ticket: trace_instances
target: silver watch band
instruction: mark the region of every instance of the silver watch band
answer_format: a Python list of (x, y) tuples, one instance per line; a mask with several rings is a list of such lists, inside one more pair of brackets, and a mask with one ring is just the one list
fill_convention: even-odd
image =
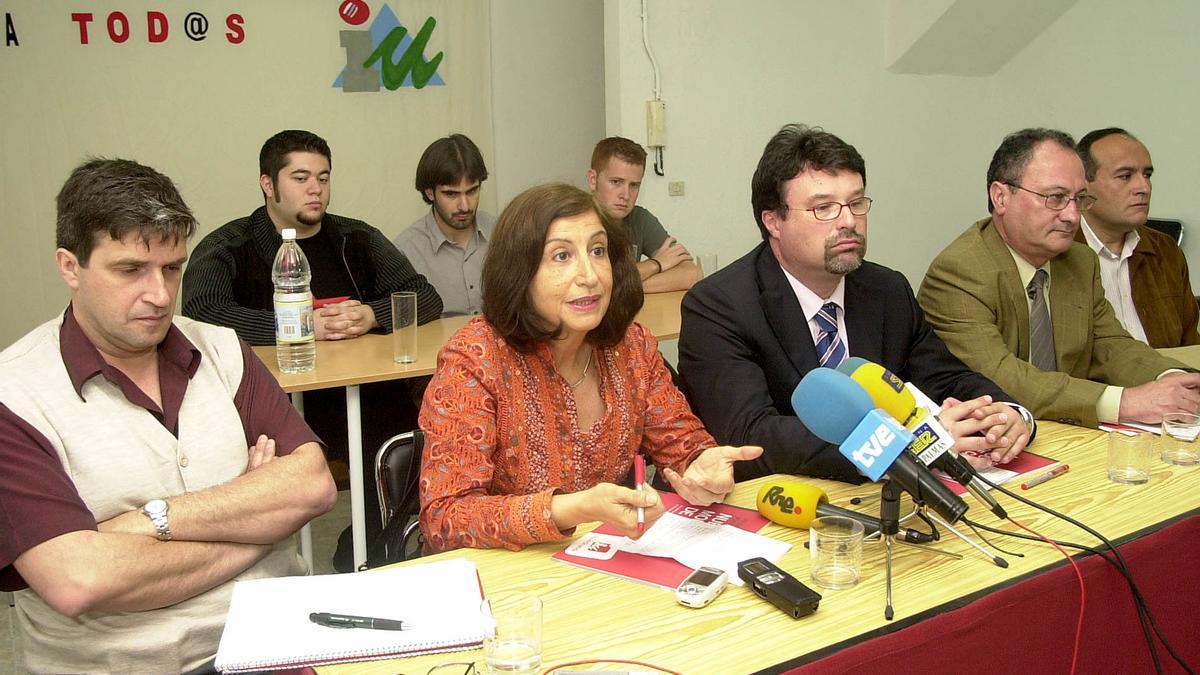
[(142, 511), (150, 520), (155, 529), (157, 538), (161, 541), (169, 541), (173, 538), (169, 527), (168, 512), (169, 508), (165, 500), (152, 500), (142, 507)]

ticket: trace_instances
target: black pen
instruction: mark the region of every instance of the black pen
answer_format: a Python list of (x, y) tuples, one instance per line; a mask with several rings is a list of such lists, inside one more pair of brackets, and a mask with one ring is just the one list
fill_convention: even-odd
[(412, 628), (411, 624), (405, 625), (403, 621), (398, 620), (315, 612), (309, 615), (310, 621), (323, 626), (337, 628), (355, 628), (398, 631)]

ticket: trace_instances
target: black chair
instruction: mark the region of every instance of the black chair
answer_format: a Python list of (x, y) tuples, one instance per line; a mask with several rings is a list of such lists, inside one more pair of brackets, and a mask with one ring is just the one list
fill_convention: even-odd
[(418, 526), (419, 502), (418, 484), (424, 439), (423, 432), (418, 429), (393, 436), (383, 443), (376, 454), (375, 469), (383, 529), (368, 551), (367, 568), (420, 557), (423, 540)]
[(1148, 219), (1146, 225), (1151, 228), (1168, 235), (1180, 246), (1182, 245), (1183, 229), (1182, 221), (1177, 220)]

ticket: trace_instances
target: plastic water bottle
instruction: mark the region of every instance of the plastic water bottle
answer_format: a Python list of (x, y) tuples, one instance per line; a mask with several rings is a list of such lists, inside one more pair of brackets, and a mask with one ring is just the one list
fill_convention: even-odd
[(313, 324), (312, 294), (310, 289), (311, 271), (304, 253), (295, 240), (296, 234), (294, 229), (289, 228), (282, 231), (283, 242), (275, 258), (272, 269), (272, 276), (274, 284), (274, 310), (276, 326), (277, 360), (279, 370), (283, 373), (303, 373), (312, 371), (315, 364), (315, 338)]

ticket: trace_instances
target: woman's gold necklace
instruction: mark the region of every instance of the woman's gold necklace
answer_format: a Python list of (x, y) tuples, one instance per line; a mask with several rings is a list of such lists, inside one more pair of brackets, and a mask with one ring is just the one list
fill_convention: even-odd
[(569, 385), (572, 390), (578, 388), (584, 381), (587, 377), (592, 359), (592, 350), (589, 349), (588, 357), (583, 372), (578, 381)]

